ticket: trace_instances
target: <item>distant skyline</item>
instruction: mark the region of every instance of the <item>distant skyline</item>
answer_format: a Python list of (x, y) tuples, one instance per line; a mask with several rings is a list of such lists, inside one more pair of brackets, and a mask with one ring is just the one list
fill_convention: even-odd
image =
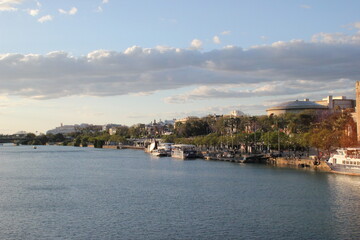
[(208, 114), (226, 114), (233, 110), (238, 110), (250, 115), (266, 114), (265, 109), (274, 104), (286, 101), (307, 98), (319, 100), (329, 95), (355, 98), (355, 82), (360, 79), (360, 1), (355, 0), (341, 1), (332, 0), (306, 1), (261, 0), (247, 1), (236, 0), (214, 1), (164, 0), (89, 0), (85, 1), (65, 0), (61, 1), (29, 0), (0, 0), (0, 133), (9, 134), (24, 130), (30, 132), (45, 132), (63, 124), (69, 125), (85, 123), (94, 124), (118, 123), (128, 125), (191, 116), (204, 116)]

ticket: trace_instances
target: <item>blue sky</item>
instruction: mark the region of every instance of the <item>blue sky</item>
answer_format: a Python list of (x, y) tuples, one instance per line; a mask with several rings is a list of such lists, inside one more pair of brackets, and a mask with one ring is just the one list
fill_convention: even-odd
[(243, 1), (239, 0), (211, 1), (161, 0), (136, 1), (108, 0), (65, 0), (61, 1), (31, 0), (0, 0), (0, 133), (11, 133), (21, 130), (33, 132), (44, 132), (61, 124), (91, 123), (95, 124), (118, 123), (128, 125), (162, 119), (182, 118), (190, 115), (201, 116), (214, 113), (223, 114), (238, 109), (249, 115), (263, 115), (267, 107), (278, 102), (306, 98), (317, 100), (330, 95), (344, 95), (353, 99), (355, 81), (359, 80), (360, 38), (360, 2), (355, 0), (341, 1), (274, 1), (265, 0)]

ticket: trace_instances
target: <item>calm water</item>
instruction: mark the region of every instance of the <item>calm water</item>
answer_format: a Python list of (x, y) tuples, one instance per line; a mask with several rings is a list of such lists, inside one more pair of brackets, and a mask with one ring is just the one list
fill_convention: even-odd
[(41, 146), (35, 150), (28, 146), (0, 146), (0, 239), (360, 239), (360, 177), (347, 176), (290, 169), (282, 169), (259, 165), (245, 165), (201, 160), (185, 161), (168, 158), (154, 158), (141, 151), (127, 150), (110, 150), (64, 147), (51, 147)]

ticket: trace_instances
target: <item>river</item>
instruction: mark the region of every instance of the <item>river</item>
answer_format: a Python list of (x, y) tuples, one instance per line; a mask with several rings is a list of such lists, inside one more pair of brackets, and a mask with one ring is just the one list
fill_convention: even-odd
[(256, 164), (244, 164), (199, 160), (184, 161), (171, 158), (156, 158), (138, 150), (112, 150), (51, 146), (38, 146), (37, 150), (29, 146), (5, 146), (0, 146), (0, 239), (360, 239), (360, 177), (274, 167)]

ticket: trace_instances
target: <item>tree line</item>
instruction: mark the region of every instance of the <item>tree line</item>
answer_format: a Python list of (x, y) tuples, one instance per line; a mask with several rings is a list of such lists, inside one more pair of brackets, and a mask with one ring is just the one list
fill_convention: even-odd
[[(304, 151), (312, 147), (324, 151), (329, 152), (335, 148), (355, 146), (357, 144), (356, 133), (356, 125), (351, 115), (351, 110), (347, 110), (332, 113), (328, 112), (319, 114), (313, 111), (304, 111), (298, 114), (288, 113), (278, 116), (273, 115), (267, 116), (216, 116), (210, 115), (202, 118), (194, 117), (190, 118), (185, 122), (176, 122), (175, 125), (168, 125), (165, 127), (173, 133), (169, 135), (163, 135), (155, 134), (162, 131), (148, 132), (144, 123), (129, 127), (125, 126), (118, 127), (115, 134), (111, 135), (105, 131), (96, 131), (90, 128), (79, 129), (77, 132), (69, 134), (50, 134), (37, 136), (31, 133), (27, 134), (20, 144), (24, 144), (39, 145), (49, 143), (57, 143), (61, 142), (63, 145), (82, 146), (94, 145), (96, 147), (100, 147), (104, 144), (109, 143), (120, 144), (118, 143), (131, 144), (131, 139), (138, 138), (161, 138), (165, 142), (194, 144), (195, 145), (207, 148), (223, 148), (238, 149), (242, 146), (244, 149), (281, 151), (285, 150)], [(153, 126), (157, 128), (161, 126)]]

